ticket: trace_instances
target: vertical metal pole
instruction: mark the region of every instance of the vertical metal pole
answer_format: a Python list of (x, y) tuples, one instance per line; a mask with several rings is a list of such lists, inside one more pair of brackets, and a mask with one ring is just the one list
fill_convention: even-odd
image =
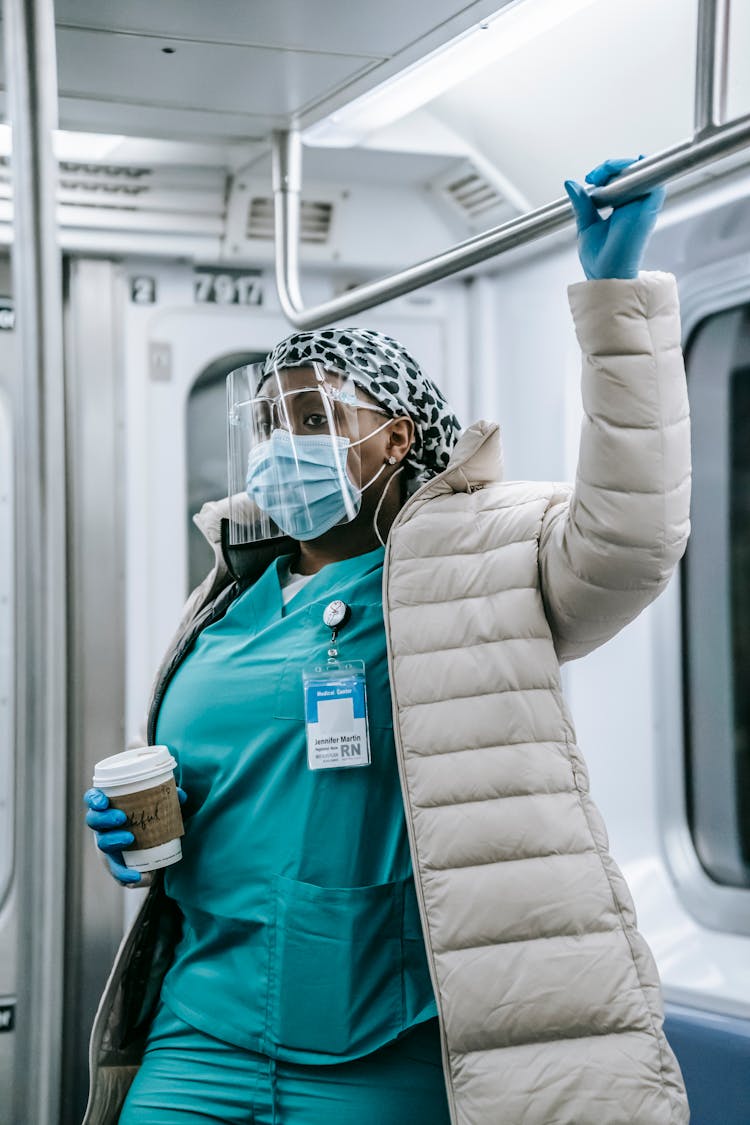
[(698, 138), (716, 129), (725, 121), (727, 84), (729, 37), (730, 0), (699, 0), (696, 56), (694, 122), (694, 136)]
[(272, 166), (274, 201), (275, 237), (275, 255), (277, 278), (285, 278), (285, 284), (277, 286), (283, 313), (291, 320), (305, 308), (299, 285), (299, 252), (302, 174), (302, 143), (298, 129), (291, 129), (287, 132), (281, 131), (275, 132), (272, 153)]
[(13, 1120), (36, 1125), (57, 1125), (60, 1120), (60, 1048), (62, 1016), (65, 880), (66, 724), (66, 515), (61, 264), (56, 235), (55, 212), (57, 169), (51, 143), (57, 117), (57, 98), (54, 7), (52, 0), (3, 0), (6, 69), (13, 143), (12, 174), (14, 207), (12, 260), (20, 361), (13, 396), (17, 456), (16, 553), (17, 598), (16, 611), (16, 720), (17, 818), (15, 876), (19, 907), (19, 961)]
[(123, 931), (123, 899), (128, 897), (110, 877), (83, 821), (81, 794), (90, 786), (95, 761), (121, 751), (125, 743), (125, 637), (124, 418), (121, 324), (126, 279), (110, 261), (75, 259), (66, 272), (65, 314), (68, 492), (68, 571), (69, 605), (68, 647), (69, 711), (67, 881), (64, 1016), (64, 1036), (62, 1046), (63, 1125), (79, 1125), (84, 1115), (88, 1090), (88, 1033)]

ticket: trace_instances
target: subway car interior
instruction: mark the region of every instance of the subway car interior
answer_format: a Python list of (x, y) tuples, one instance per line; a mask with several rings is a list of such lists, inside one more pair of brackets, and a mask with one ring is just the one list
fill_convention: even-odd
[[(84, 820), (83, 800), (97, 762), (139, 741), (153, 677), (192, 591), (213, 567), (213, 554), (192, 520), (203, 504), (227, 496), (226, 376), (258, 361), (292, 331), (358, 325), (401, 340), (443, 392), (463, 426), (484, 418), (501, 424), (506, 480), (573, 481), (583, 415), (580, 352), (568, 303), (567, 287), (583, 281), (574, 217), (563, 186), (609, 158), (641, 158), (622, 178), (632, 198), (663, 183), (668, 192), (641, 267), (677, 277), (692, 432), (691, 533), (686, 553), (664, 593), (605, 647), (563, 666), (562, 683), (599, 808), (661, 978), (666, 1036), (681, 1066), (694, 1125), (750, 1125), (750, 67), (750, 3), (724, 0), (286, 0), (3, 0), (0, 173), (0, 1122), (10, 1125), (80, 1125), (87, 1105), (89, 1033), (114, 956), (145, 895), (112, 880)], [(454, 1118), (456, 1125), (523, 1125), (500, 1105), (492, 1116)], [(621, 198), (610, 185), (594, 197), (602, 215)], [(544, 1125), (582, 1125), (563, 1113)]]

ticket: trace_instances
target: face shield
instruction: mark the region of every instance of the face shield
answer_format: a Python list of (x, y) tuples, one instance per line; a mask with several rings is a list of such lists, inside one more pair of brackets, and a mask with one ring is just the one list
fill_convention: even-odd
[(227, 379), (228, 411), (228, 457), (230, 508), (230, 547), (288, 536), (297, 540), (313, 540), (339, 524), (351, 522), (359, 513), (362, 490), (359, 423), (359, 411), (365, 408), (390, 417), (388, 412), (361, 399), (352, 380), (325, 372), (318, 363), (302, 368), (283, 368), (264, 378), (261, 365), (248, 365), (231, 372)]

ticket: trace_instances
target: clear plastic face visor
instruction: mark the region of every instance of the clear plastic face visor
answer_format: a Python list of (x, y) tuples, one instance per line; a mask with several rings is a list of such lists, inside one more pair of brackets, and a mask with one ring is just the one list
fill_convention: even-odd
[(283, 368), (264, 378), (262, 364), (240, 367), (227, 376), (228, 426), (228, 476), (230, 503), (230, 546), (234, 546), (287, 536), (297, 540), (314, 540), (338, 524), (351, 522), (359, 512), (361, 477), (358, 413), (363, 403), (352, 380), (325, 372), (319, 364), (296, 368)]

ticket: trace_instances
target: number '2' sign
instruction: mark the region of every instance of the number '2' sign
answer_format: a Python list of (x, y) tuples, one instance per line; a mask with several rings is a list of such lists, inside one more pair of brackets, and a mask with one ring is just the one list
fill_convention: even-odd
[(213, 271), (206, 270), (194, 272), (194, 294), (196, 303), (212, 303), (224, 305), (261, 305), (263, 301), (263, 288), (261, 278), (257, 275), (236, 273), (231, 271)]

